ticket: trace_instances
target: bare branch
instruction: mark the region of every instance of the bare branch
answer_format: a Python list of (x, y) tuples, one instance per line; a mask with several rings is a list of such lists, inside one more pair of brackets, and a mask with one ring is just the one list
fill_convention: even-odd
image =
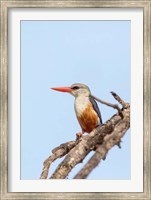
[(86, 164), (78, 173), (74, 178), (75, 179), (82, 179), (86, 178), (95, 167), (99, 164), (102, 159), (104, 160), (105, 159), (108, 152), (113, 146), (118, 144), (120, 141), (121, 137), (123, 137), (125, 133), (128, 129), (130, 125), (128, 120), (126, 119), (127, 120), (123, 120), (116, 124), (116, 125), (112, 134), (108, 135), (104, 137), (104, 143), (103, 141), (102, 145), (99, 145), (95, 153), (91, 158)]
[(48, 171), (52, 162), (59, 158), (60, 158), (67, 154), (77, 143), (77, 141), (72, 141), (62, 144), (58, 147), (57, 147), (54, 149), (52, 151), (53, 154), (47, 159), (44, 162), (44, 166), (41, 174), (40, 179), (46, 179), (48, 175)]
[[(118, 111), (122, 118), (123, 116), (121, 110), (117, 104), (112, 104), (102, 100), (93, 95), (91, 95), (91, 97), (97, 100), (97, 101), (110, 107), (114, 107), (113, 108), (118, 110)], [(115, 94), (115, 93), (114, 92), (114, 94)]]
[(75, 166), (79, 163), (83, 161), (83, 160), (87, 155), (90, 151), (95, 150), (98, 145), (103, 143), (103, 139), (106, 135), (110, 135), (112, 133), (113, 129), (113, 128), (121, 119), (122, 118), (118, 115), (116, 115), (114, 116), (104, 124), (103, 125), (98, 127), (94, 130), (88, 135), (81, 138), (80, 140), (81, 140), (68, 154), (62, 162), (61, 162), (56, 170), (50, 178), (55, 179), (64, 179)]
[(103, 101), (93, 96), (91, 96), (100, 102), (117, 109), (118, 113), (113, 116), (103, 124), (104, 125), (99, 126), (86, 136), (82, 136), (78, 141), (72, 141), (62, 144), (51, 151), (53, 154), (44, 162), (44, 166), (41, 175), (40, 179), (46, 179), (48, 175), (48, 171), (52, 162), (61, 157), (65, 156), (64, 160), (60, 163), (50, 178), (51, 179), (63, 179), (67, 177), (69, 173), (78, 163), (82, 162), (85, 157), (92, 151), (95, 151), (94, 155), (91, 158), (87, 163), (74, 178), (86, 178), (93, 169), (98, 165), (101, 160), (105, 158), (109, 149), (116, 145), (120, 146), (121, 139), (124, 135), (130, 126), (130, 104), (126, 103), (116, 94), (113, 91), (112, 94), (114, 97), (123, 107), (121, 111), (117, 104), (111, 104)]
[(111, 91), (111, 93), (116, 100), (124, 107), (122, 108), (127, 108), (131, 105), (129, 103), (125, 103), (115, 92)]

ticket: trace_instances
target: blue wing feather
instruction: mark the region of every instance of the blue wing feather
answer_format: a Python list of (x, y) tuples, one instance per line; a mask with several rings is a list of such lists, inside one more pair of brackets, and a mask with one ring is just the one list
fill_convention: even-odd
[(96, 101), (91, 97), (89, 97), (89, 99), (93, 107), (93, 108), (96, 112), (97, 113), (100, 120), (100, 124), (104, 123), (102, 121), (102, 119), (101, 114), (98, 106)]

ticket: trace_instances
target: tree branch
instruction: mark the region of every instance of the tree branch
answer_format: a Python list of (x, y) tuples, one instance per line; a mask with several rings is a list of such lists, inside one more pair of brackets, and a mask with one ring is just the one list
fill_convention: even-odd
[[(60, 164), (50, 178), (51, 179), (63, 179), (67, 177), (70, 172), (78, 163), (82, 162), (84, 158), (88, 155), (90, 151), (95, 151), (94, 155), (91, 158), (87, 163), (74, 178), (86, 178), (93, 169), (98, 165), (101, 160), (105, 158), (109, 150), (115, 145), (119, 146), (121, 139), (124, 135), (130, 126), (130, 105), (122, 100), (119, 96), (112, 92), (113, 97), (124, 107), (118, 113), (113, 116), (107, 121), (102, 125), (93, 130), (92, 132), (85, 136), (82, 136), (79, 140), (75, 141), (68, 142), (61, 145), (52, 150), (52, 155), (44, 162), (44, 166), (41, 175), (40, 179), (46, 179), (48, 175), (48, 171), (50, 166), (52, 162), (61, 157), (65, 156), (64, 160)], [(115, 108), (114, 104), (110, 104), (111, 107)], [(106, 105), (110, 103), (105, 102)], [(98, 98), (96, 99), (101, 101)]]
[(40, 179), (46, 179), (48, 175), (48, 173), (51, 163), (57, 159), (62, 157), (68, 153), (77, 143), (77, 141), (72, 141), (65, 143), (60, 145), (60, 146), (53, 149), (52, 152), (53, 154), (47, 158), (44, 162), (44, 166), (41, 174)]
[[(102, 100), (91, 94), (91, 97), (98, 101), (99, 102), (106, 105), (110, 107), (114, 107), (113, 108), (118, 110), (118, 111), (122, 118), (123, 116), (121, 110), (117, 104), (112, 104)], [(126, 108), (129, 107), (129, 104), (124, 102), (116, 93), (112, 91), (111, 93), (116, 100), (124, 107), (122, 108)]]
[(97, 148), (95, 153), (91, 158), (86, 164), (78, 173), (74, 178), (75, 179), (82, 179), (86, 178), (95, 167), (99, 164), (102, 159), (104, 160), (105, 159), (108, 152), (113, 146), (117, 145), (120, 141), (121, 137), (123, 137), (125, 133), (128, 129), (130, 124), (129, 123), (127, 120), (123, 120), (116, 124), (116, 125), (113, 132), (111, 134), (104, 137), (104, 142)]

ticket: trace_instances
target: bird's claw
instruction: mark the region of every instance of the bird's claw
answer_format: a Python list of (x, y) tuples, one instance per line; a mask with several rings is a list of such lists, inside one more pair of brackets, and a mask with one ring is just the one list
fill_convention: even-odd
[(80, 133), (76, 133), (76, 140), (78, 140), (82, 137), (83, 133), (84, 132), (78, 132)]

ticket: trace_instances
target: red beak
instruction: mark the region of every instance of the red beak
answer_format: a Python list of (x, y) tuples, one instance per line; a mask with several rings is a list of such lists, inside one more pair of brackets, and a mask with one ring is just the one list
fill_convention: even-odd
[(56, 88), (51, 88), (51, 89), (62, 92), (69, 92), (70, 93), (72, 91), (70, 87), (54, 87)]

